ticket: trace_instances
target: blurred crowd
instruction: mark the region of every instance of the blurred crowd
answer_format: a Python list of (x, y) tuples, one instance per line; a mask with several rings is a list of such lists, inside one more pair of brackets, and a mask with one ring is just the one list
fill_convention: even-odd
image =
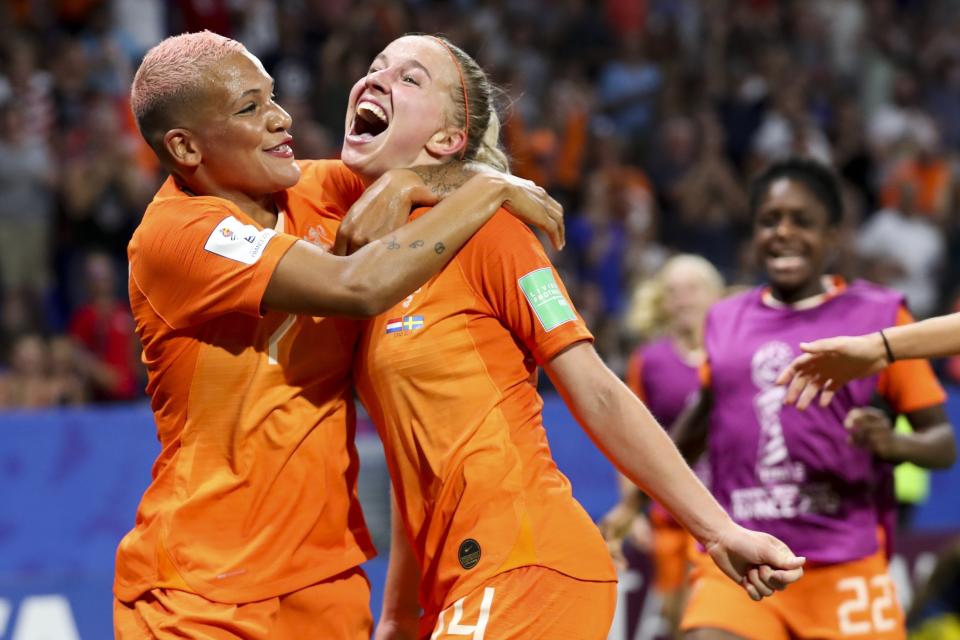
[[(960, 1), (947, 0), (459, 0), (448, 2), (377, 0), (9, 0), (0, 5), (0, 409), (143, 398), (143, 372), (126, 300), (126, 242), (163, 175), (136, 131), (127, 103), (131, 76), (145, 51), (168, 34), (208, 29), (236, 38), (262, 59), (277, 83), (278, 100), (293, 116), (298, 157), (334, 157), (338, 154), (349, 88), (385, 44), (405, 32), (443, 33), (476, 57), (502, 88), (503, 139), (515, 172), (543, 184), (565, 204), (569, 247), (555, 258), (577, 305), (597, 335), (599, 350), (617, 372), (640, 337), (624, 322), (634, 289), (675, 251), (705, 255), (732, 284), (754, 284), (759, 278), (751, 251), (746, 181), (763, 164), (794, 153), (832, 162), (843, 179), (847, 218), (837, 239), (834, 270), (848, 277), (865, 277), (903, 290), (917, 317), (956, 309), (960, 287)], [(960, 364), (946, 363), (943, 374), (960, 381)]]

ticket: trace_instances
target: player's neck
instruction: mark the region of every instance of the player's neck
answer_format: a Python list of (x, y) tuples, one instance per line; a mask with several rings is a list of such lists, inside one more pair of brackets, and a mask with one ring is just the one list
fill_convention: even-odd
[(790, 308), (796, 310), (802, 310), (816, 307), (832, 297), (842, 288), (843, 284), (841, 280), (835, 279), (828, 275), (823, 275), (807, 286), (793, 291), (785, 291), (774, 288), (766, 288), (763, 292), (763, 302), (768, 306), (776, 308)]
[(278, 218), (278, 210), (274, 193), (255, 197), (245, 193), (211, 186), (195, 185), (185, 180), (180, 176), (176, 177), (177, 182), (183, 192), (190, 196), (202, 195), (222, 198), (231, 202), (261, 226), (265, 228), (275, 228)]
[(694, 330), (675, 329), (671, 334), (674, 347), (683, 360), (692, 365), (698, 365), (702, 362), (704, 353), (701, 345), (702, 341), (698, 331)]

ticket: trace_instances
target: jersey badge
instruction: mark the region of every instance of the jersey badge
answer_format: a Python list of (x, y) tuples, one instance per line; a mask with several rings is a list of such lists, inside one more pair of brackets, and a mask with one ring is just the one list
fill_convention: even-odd
[(231, 260), (250, 265), (255, 263), (260, 259), (267, 244), (277, 233), (271, 229), (259, 229), (255, 226), (244, 224), (233, 216), (229, 216), (220, 222), (210, 235), (204, 246), (205, 250)]
[(467, 570), (474, 568), (479, 562), (481, 555), (481, 549), (479, 544), (475, 539), (468, 538), (463, 541), (459, 547), (458, 552), (458, 559), (462, 567)]
[(425, 323), (423, 315), (410, 315), (397, 318), (388, 319), (386, 325), (386, 334), (405, 334), (423, 328)]
[(519, 278), (518, 283), (534, 313), (545, 331), (549, 331), (561, 325), (576, 320), (576, 314), (559, 286), (551, 268), (545, 267), (533, 271)]

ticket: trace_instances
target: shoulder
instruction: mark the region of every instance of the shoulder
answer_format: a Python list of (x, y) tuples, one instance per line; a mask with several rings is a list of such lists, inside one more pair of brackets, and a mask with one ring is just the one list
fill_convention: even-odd
[(226, 200), (212, 197), (184, 197), (156, 198), (147, 208), (141, 221), (133, 233), (128, 246), (128, 256), (132, 264), (136, 262), (137, 256), (142, 253), (152, 253), (171, 242), (182, 241), (197, 234), (208, 235), (213, 232), (220, 222), (226, 222), (231, 217), (237, 218), (237, 227), (247, 219), (239, 210)]
[(905, 304), (905, 297), (901, 292), (884, 286), (862, 280), (856, 280), (848, 286), (843, 295), (848, 296), (852, 299), (867, 304), (871, 304), (901, 306)]
[(364, 186), (359, 177), (353, 173), (341, 160), (297, 160), (301, 170), (301, 177), (297, 184), (289, 189), (288, 193), (299, 195), (312, 199), (327, 201), (342, 207), (347, 210), (363, 192)]
[(534, 243), (540, 248), (540, 243), (533, 231), (524, 223), (501, 207), (494, 215), (473, 237), (466, 247), (483, 248), (486, 252), (492, 249), (502, 252), (508, 252), (512, 249), (519, 249), (530, 243)]
[(747, 309), (757, 306), (760, 302), (762, 292), (762, 288), (758, 287), (729, 296), (720, 300), (712, 305), (708, 311), (708, 319), (715, 320), (713, 319), (735, 315)]

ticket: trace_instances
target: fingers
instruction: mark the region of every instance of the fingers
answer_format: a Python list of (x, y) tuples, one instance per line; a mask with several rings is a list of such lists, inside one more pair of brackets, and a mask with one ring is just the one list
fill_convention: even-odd
[(782, 385), (789, 383), (786, 394), (784, 398), (784, 403), (788, 405), (794, 404), (804, 388), (806, 383), (805, 377), (797, 374), (791, 365), (777, 378), (777, 383)]
[(432, 206), (438, 203), (440, 199), (430, 188), (425, 185), (420, 185), (410, 189), (409, 193), (410, 203), (413, 206)]
[[(827, 407), (833, 399), (835, 395), (835, 390), (829, 388), (821, 393), (820, 400), (820, 407)], [(826, 385), (829, 387), (834, 384), (832, 380)]]
[(331, 251), (334, 255), (341, 256), (348, 255), (346, 253), (348, 242), (346, 238), (346, 234), (342, 232), (338, 232), (336, 236), (334, 244)]
[(760, 601), (762, 597), (753, 584), (749, 581), (747, 577), (744, 577), (741, 582), (742, 586), (744, 587), (748, 594), (751, 599), (755, 601)]
[(834, 350), (834, 340), (829, 338), (808, 342), (800, 343), (800, 349), (809, 354), (814, 354), (830, 352)]
[(565, 245), (565, 231), (562, 206), (543, 189), (531, 181), (510, 176), (510, 182), (515, 189), (516, 198), (511, 198), (504, 202), (504, 206), (512, 213), (527, 222), (539, 228), (546, 233), (552, 245), (559, 250)]
[(796, 556), (787, 545), (775, 537), (768, 534), (760, 534), (767, 538), (767, 543), (761, 550), (759, 555), (760, 559), (758, 565), (767, 564), (773, 569), (782, 570), (790, 570), (800, 568), (805, 564), (806, 558), (802, 556)]
[[(765, 566), (751, 568), (747, 573), (746, 578), (749, 585), (751, 585), (761, 598), (773, 595), (774, 591), (761, 577), (761, 570)], [(765, 568), (769, 571), (769, 567)]]
[(795, 359), (785, 368), (781, 371), (776, 380), (776, 384), (781, 385), (785, 385), (791, 383), (795, 378), (798, 372), (798, 367), (806, 360), (803, 360), (809, 356), (800, 355)]
[(771, 575), (768, 584), (778, 590), (783, 590), (789, 585), (803, 577), (804, 571), (802, 567), (789, 570), (771, 570)]
[(798, 409), (803, 410), (810, 406), (810, 405), (817, 395), (822, 390), (819, 384), (812, 380), (805, 380), (806, 385), (799, 397), (796, 404)]

